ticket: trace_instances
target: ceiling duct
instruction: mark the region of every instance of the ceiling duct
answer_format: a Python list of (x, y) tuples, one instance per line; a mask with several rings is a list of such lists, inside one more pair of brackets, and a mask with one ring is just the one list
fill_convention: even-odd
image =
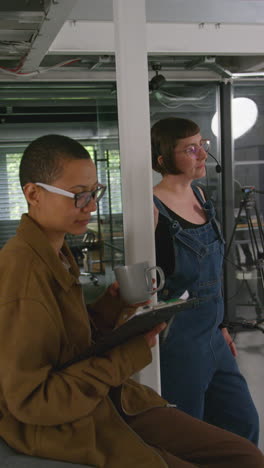
[(223, 78), (232, 78), (232, 73), (224, 68), (220, 65), (216, 63), (216, 57), (210, 56), (204, 56), (193, 60), (185, 66), (186, 70), (191, 70), (195, 68), (201, 67), (208, 68), (208, 69), (213, 71), (219, 75)]
[(209, 95), (211, 93), (207, 92), (207, 93), (200, 96), (179, 96), (173, 95), (164, 91), (161, 91), (157, 90), (154, 94), (156, 99), (164, 106), (168, 108), (175, 109), (187, 104), (191, 105), (195, 107), (199, 107), (199, 108), (207, 106), (207, 105), (203, 103)]

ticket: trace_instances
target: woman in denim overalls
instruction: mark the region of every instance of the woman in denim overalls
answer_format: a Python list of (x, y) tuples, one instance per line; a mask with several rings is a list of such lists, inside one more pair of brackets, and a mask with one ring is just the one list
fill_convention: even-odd
[(196, 297), (200, 299), (198, 304), (177, 314), (165, 333), (160, 348), (162, 395), (180, 409), (194, 416), (243, 436), (257, 444), (259, 429), (258, 415), (251, 397), (245, 380), (239, 370), (234, 357), (238, 354), (227, 329), (222, 326), (224, 309), (221, 287), (224, 243), (220, 230), (215, 218), (215, 211), (211, 201), (205, 201), (202, 191), (192, 184), (193, 180), (199, 179), (205, 175), (206, 147), (207, 142), (201, 138), (199, 127), (190, 120), (178, 118), (167, 118), (156, 123), (152, 128), (152, 153), (153, 169), (162, 174), (162, 180), (154, 189), (154, 212), (156, 224), (156, 246), (157, 264), (165, 270), (166, 283), (158, 299), (166, 300), (178, 297), (188, 290), (190, 297)]

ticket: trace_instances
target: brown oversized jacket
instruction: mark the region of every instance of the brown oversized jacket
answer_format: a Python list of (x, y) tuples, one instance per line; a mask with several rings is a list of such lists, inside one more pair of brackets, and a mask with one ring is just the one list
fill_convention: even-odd
[[(0, 435), (15, 449), (26, 454), (84, 464), (91, 464), (101, 468), (160, 468), (167, 465), (155, 451), (144, 443), (123, 421), (109, 397), (109, 388), (122, 386), (121, 398), (123, 410), (129, 414), (135, 414), (153, 407), (163, 406), (167, 403), (150, 388), (134, 382), (129, 377), (151, 362), (151, 352), (143, 337), (134, 338), (110, 351), (102, 357), (92, 357), (73, 364), (61, 370), (55, 370), (62, 364), (87, 350), (91, 343), (90, 321), (82, 297), (82, 289), (78, 279), (79, 271), (67, 246), (63, 245), (63, 251), (71, 265), (69, 272), (54, 252), (41, 229), (27, 214), (23, 216), (16, 236), (8, 242), (0, 252)], [(107, 313), (96, 306), (97, 322), (104, 323)]]

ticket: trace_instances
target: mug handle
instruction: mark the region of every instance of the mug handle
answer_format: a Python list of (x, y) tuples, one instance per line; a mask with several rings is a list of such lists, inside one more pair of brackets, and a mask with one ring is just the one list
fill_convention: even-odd
[[(149, 291), (152, 295), (153, 294), (159, 291), (164, 287), (165, 283), (165, 276), (163, 270), (158, 266), (154, 266), (152, 267), (146, 268), (145, 273), (145, 278), (147, 283), (148, 289), (148, 293)], [(159, 273), (160, 284), (157, 288), (153, 288), (152, 281), (152, 277), (150, 274), (151, 270), (152, 271), (155, 270)]]

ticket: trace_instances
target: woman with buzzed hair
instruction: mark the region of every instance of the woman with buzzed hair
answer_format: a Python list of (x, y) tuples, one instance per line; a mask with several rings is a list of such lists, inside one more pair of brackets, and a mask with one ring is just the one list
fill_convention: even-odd
[(120, 300), (118, 285), (114, 282), (95, 303), (85, 306), (79, 276), (79, 269), (64, 239), (67, 232), (73, 235), (84, 234), (91, 216), (106, 188), (98, 182), (95, 166), (87, 151), (77, 142), (59, 135), (47, 135), (31, 143), (24, 153), (20, 168), (21, 185), (28, 204), (28, 214), (23, 214), (16, 236), (8, 242), (0, 252), (0, 414), (0, 436), (17, 451), (30, 455), (103, 468), (231, 468), (235, 466), (242, 468), (264, 468), (264, 459), (260, 451), (249, 441), (198, 420), (168, 405), (166, 400), (149, 387), (137, 383), (131, 377), (150, 363), (152, 359), (151, 348), (156, 344), (156, 337), (163, 328), (163, 323), (144, 335), (137, 336), (99, 356), (88, 356), (92, 343), (124, 321), (126, 316), (137, 311)]

